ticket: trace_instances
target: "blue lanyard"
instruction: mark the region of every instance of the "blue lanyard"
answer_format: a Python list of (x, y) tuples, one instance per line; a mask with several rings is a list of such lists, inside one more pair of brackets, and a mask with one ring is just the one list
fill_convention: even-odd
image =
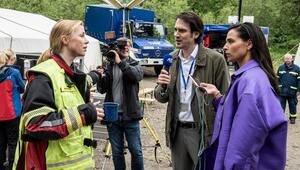
[(185, 90), (187, 89), (187, 85), (189, 81), (190, 77), (188, 76), (190, 75), (194, 65), (195, 59), (196, 58), (194, 58), (192, 63), (190, 67), (187, 79), (186, 81), (183, 71), (182, 61), (181, 63), (180, 61), (180, 68), (183, 81)]

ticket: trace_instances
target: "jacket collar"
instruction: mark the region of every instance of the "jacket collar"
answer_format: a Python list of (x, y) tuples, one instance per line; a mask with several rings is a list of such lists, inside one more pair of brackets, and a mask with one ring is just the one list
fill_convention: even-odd
[[(207, 52), (205, 47), (204, 47), (202, 43), (201, 43), (199, 44), (198, 45), (198, 52), (196, 56), (195, 65), (201, 66), (205, 66), (206, 64), (206, 56)], [(179, 56), (179, 54), (180, 50), (176, 50), (174, 53), (173, 61), (174, 60), (178, 60)]]
[(4, 81), (7, 77), (11, 74), (12, 70), (9, 66), (5, 65), (1, 67), (0, 68), (0, 82)]
[(205, 47), (204, 47), (202, 43), (200, 43), (199, 46), (198, 52), (196, 60), (196, 63), (195, 64), (199, 66), (205, 66), (206, 64), (207, 56), (206, 58), (207, 52), (207, 51)]
[[(199, 49), (198, 45), (199, 46), (197, 43), (195, 47), (193, 50), (188, 59), (195, 59), (197, 56)], [(178, 55), (181, 60), (182, 60), (186, 59), (183, 57), (183, 51), (181, 50), (179, 50), (179, 54)]]
[(233, 79), (239, 76), (248, 70), (249, 70), (255, 67), (259, 67), (259, 64), (254, 60), (252, 59), (250, 60), (236, 71), (237, 72), (233, 73), (232, 77)]
[(291, 66), (287, 66), (284, 62), (284, 67), (285, 65), (286, 69), (292, 69), (294, 66), (294, 64), (291, 64)]
[(74, 77), (74, 73), (73, 71), (66, 63), (59, 54), (54, 51), (51, 53), (51, 56), (59, 66), (63, 69), (64, 69), (65, 73), (70, 77), (72, 78)]

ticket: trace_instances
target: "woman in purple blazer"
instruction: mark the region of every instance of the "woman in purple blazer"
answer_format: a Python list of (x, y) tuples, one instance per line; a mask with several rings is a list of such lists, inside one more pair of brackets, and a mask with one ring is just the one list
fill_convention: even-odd
[(225, 95), (220, 94), (219, 90), (212, 84), (201, 83), (200, 86), (206, 90), (208, 94), (214, 96), (214, 102), (217, 112), (211, 146), (206, 152), (206, 169), (223, 170), (229, 170), (233, 169), (240, 170), (251, 170), (255, 169), (262, 170), (281, 170), (285, 169), (286, 155), (287, 127), (287, 119), (282, 110), (279, 99), (279, 90), (276, 76), (274, 72), (270, 55), (264, 35), (259, 27), (251, 23), (244, 23), (232, 26), (228, 32), (224, 48), (225, 54), (229, 61), (236, 62), (240, 68), (231, 76), (231, 83), (228, 91)]

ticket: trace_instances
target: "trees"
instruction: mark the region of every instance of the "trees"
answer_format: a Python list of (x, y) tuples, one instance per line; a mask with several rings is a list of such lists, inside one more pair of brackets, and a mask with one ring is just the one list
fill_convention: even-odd
[(275, 21), (272, 26), (277, 29), (274, 29), (274, 33), (273, 42), (279, 45), (279, 47), (286, 48), (291, 48), (295, 45), (300, 42), (300, 0), (293, 0), (289, 1), (280, 1), (279, 4), (281, 8), (279, 8), (280, 14), (275, 20)]
[[(243, 0), (242, 15), (251, 15), (255, 17), (255, 23), (261, 26), (270, 26), (270, 35), (269, 40), (271, 46), (275, 46), (281, 49), (289, 49), (296, 44), (300, 42), (300, 0)], [(238, 11), (238, 0), (222, 0), (224, 1), (216, 0), (145, 0), (141, 7), (148, 8), (155, 11), (157, 16), (161, 18), (161, 20), (169, 29), (169, 33), (168, 38), (174, 43), (174, 39), (173, 37), (175, 18), (177, 14), (183, 11), (193, 11), (199, 14), (203, 18), (204, 23), (219, 24), (227, 23), (227, 17), (230, 15), (237, 15)], [(53, 1), (45, 0), (1, 0), (1, 7), (36, 13), (44, 15), (52, 19), (57, 20), (64, 18), (65, 19), (77, 19), (84, 20), (85, 5), (88, 4), (102, 3), (102, 0), (51, 0)], [(130, 0), (126, 0), (128, 3)]]
[(167, 25), (168, 31), (168, 40), (169, 38), (171, 42), (174, 42), (174, 35), (173, 37), (174, 30), (174, 26), (176, 15), (184, 11), (189, 11), (190, 9), (189, 5), (188, 4), (188, 0), (153, 0), (149, 1), (144, 1), (144, 3), (142, 5), (143, 8), (148, 8), (153, 10), (156, 12), (156, 16), (159, 17), (166, 27)]
[(1, 8), (6, 8), (18, 10), (26, 12), (38, 13), (39, 14), (44, 15), (50, 18), (55, 20), (64, 19), (76, 19), (83, 20), (84, 18), (85, 5), (89, 3), (93, 4), (97, 3), (101, 3), (103, 1), (97, 0), (83, 0), (85, 1), (79, 0), (51, 0), (53, 1), (45, 0), (1, 0)]

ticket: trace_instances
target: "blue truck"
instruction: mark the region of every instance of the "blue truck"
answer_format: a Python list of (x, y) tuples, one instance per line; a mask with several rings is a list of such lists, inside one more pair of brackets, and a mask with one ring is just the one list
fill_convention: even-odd
[(126, 31), (124, 34), (123, 23), (123, 15), (124, 9), (117, 9), (110, 5), (101, 4), (99, 5), (87, 5), (85, 13), (85, 29), (87, 34), (97, 39), (101, 42), (108, 44), (123, 36), (131, 39), (133, 43), (133, 53), (132, 57), (139, 61), (141, 65), (146, 66), (154, 66), (156, 74), (160, 73), (162, 67), (164, 55), (168, 54), (174, 50), (174, 46), (170, 42), (166, 40), (167, 32), (166, 27), (161, 23), (159, 21), (155, 22), (155, 12), (147, 9), (138, 8), (134, 8), (130, 10), (125, 10), (125, 19)]

